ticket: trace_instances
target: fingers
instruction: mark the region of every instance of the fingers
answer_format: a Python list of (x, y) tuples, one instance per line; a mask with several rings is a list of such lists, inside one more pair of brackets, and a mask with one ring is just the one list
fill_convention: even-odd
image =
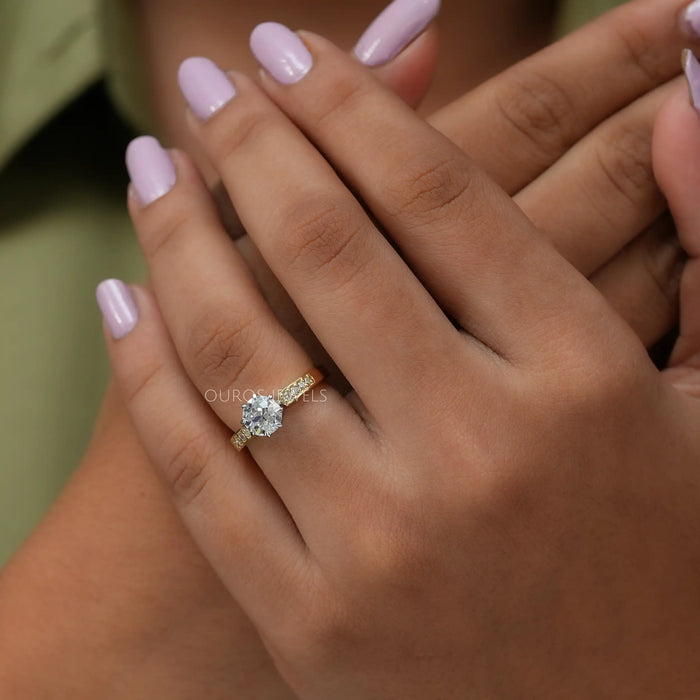
[[(152, 285), (180, 360), (202, 397), (229, 428), (228, 437), (241, 426), (241, 406), (256, 394), (274, 397), (283, 388), (312, 368), (312, 361), (277, 320), (254, 281), (252, 274), (221, 226), (206, 187), (191, 161), (183, 154), (174, 151), (171, 158), (151, 137), (143, 137), (130, 144), (127, 158), (134, 188), (128, 205), (151, 275)], [(326, 386), (312, 393), (309, 400), (284, 410), (284, 429), (269, 437), (252, 440), (248, 448), (291, 512), (300, 514), (295, 521), (303, 535), (314, 530), (308, 527), (316, 512), (308, 503), (309, 498), (320, 497), (331, 486), (327, 471), (314, 469), (322, 460), (313, 458), (319, 453), (326, 454), (331, 443), (338, 459), (347, 458), (361, 464), (360, 453), (368, 438), (367, 428), (346, 401)], [(150, 191), (163, 193), (150, 203), (145, 186), (163, 181), (163, 174), (153, 163), (159, 160), (170, 189), (157, 186)], [(266, 455), (285, 453), (285, 464)], [(346, 473), (354, 472), (348, 463)]]
[(288, 595), (298, 584), (302, 576), (310, 577), (303, 565), (306, 561), (305, 547), (280, 499), (249, 456), (232, 450), (228, 440), (230, 432), (216, 417), (191, 383), (180, 363), (154, 300), (147, 290), (134, 287), (132, 296), (126, 286), (115, 280), (102, 283), (98, 289), (98, 301), (105, 317), (105, 337), (116, 381), (146, 452), (159, 471), (193, 537), (236, 598), (256, 623), (274, 624), (289, 603)]
[[(393, 59), (373, 69), (375, 76), (411, 107), (417, 108), (425, 96), (433, 80), (438, 56), (438, 31), (435, 23), (431, 23), (425, 30)], [(225, 227), (234, 240), (243, 236), (245, 232), (231, 203), (228, 194), (220, 181), (216, 181), (211, 189)]]
[[(251, 39), (251, 46), (268, 72), (261, 81), (268, 92), (324, 153), (378, 219), (432, 294), (460, 324), (490, 347), (507, 356), (540, 346), (542, 318), (553, 319), (562, 314), (561, 300), (581, 294), (569, 268), (533, 228), (516, 205), (473, 164), (464, 153), (422, 121), (365, 70), (324, 39), (304, 32), (303, 37), (311, 52), (306, 72), (292, 84), (280, 83), (275, 58), (283, 40), (307, 50), (297, 36), (279, 25), (258, 26)], [(547, 270), (546, 276), (536, 273), (540, 267)]]
[[(681, 282), (680, 337), (672, 355), (667, 378), (694, 396), (700, 396), (700, 218), (697, 205), (697, 194), (700, 189), (700, 172), (697, 165), (700, 160), (700, 117), (694, 107), (688, 104), (688, 92), (679, 90), (664, 106), (659, 116), (654, 136), (654, 161), (656, 176), (667, 199), (677, 227), (681, 243), (689, 257)], [(688, 54), (686, 61), (691, 88), (691, 96), (697, 106), (700, 102), (700, 87), (698, 83), (700, 67), (692, 56)]]
[[(263, 297), (250, 271), (222, 227), (211, 199), (198, 172), (190, 160), (178, 151), (168, 155), (151, 137), (143, 137), (131, 143), (127, 152), (127, 162), (134, 187), (129, 198), (129, 208), (160, 307), (184, 366), (203, 396), (212, 398), (212, 406), (223, 421), (233, 429), (240, 423), (240, 401), (234, 391), (270, 391), (285, 385), (310, 367), (311, 361), (277, 321)], [(168, 177), (161, 196), (151, 203), (145, 193), (144, 178), (161, 179), (166, 171)], [(161, 162), (161, 172), (154, 166)]]
[[(225, 183), (246, 230), (315, 333), (351, 383), (372, 415), (395, 411), (398, 402), (407, 398), (401, 395), (406, 374), (424, 371), (424, 359), (440, 347), (447, 361), (461, 343), (460, 337), (388, 242), (381, 235), (323, 157), (259, 89), (243, 76), (235, 75), (237, 95), (209, 120), (191, 118), (191, 124)], [(187, 62), (181, 68), (181, 87), (195, 114), (206, 112), (198, 101), (201, 87), (209, 84), (211, 70), (223, 75), (212, 63)]]
[(651, 149), (653, 125), (661, 105), (680, 86), (677, 80), (651, 92), (607, 120), (585, 137), (547, 171), (515, 196), (515, 200), (532, 221), (552, 242), (559, 252), (587, 277), (612, 258), (634, 238), (660, 216), (667, 207), (653, 176)]
[(680, 246), (674, 225), (669, 215), (664, 215), (591, 277), (591, 281), (606, 298), (611, 307), (621, 316), (648, 348), (652, 347), (677, 324), (680, 281), (685, 264), (685, 256)]
[(493, 79), (435, 115), (431, 120), (434, 125), (473, 157), (509, 194), (515, 194), (558, 159), (577, 141), (599, 123), (636, 99), (679, 73), (678, 56), (688, 38), (684, 38), (680, 30), (679, 15), (688, 4), (687, 0), (638, 0), (628, 2)]

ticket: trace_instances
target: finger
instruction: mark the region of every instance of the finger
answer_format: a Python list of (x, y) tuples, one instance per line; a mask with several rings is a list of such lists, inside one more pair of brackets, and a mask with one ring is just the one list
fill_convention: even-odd
[(679, 15), (688, 4), (687, 0), (638, 0), (625, 3), (574, 33), (513, 67), (434, 115), (430, 122), (467, 152), (508, 192), (513, 194), (531, 182), (595, 126), (642, 95), (678, 74), (678, 54), (687, 40), (680, 31)]
[(652, 347), (677, 324), (680, 280), (685, 264), (685, 256), (680, 246), (673, 222), (669, 216), (663, 216), (591, 277), (591, 281), (606, 298), (611, 307), (621, 316), (648, 348)]
[[(375, 80), (369, 72), (323, 38), (306, 33), (302, 35), (313, 55), (313, 67), (294, 84), (283, 84), (273, 77), (280, 49), (306, 51), (298, 36), (280, 25), (267, 24), (254, 29), (250, 44), (268, 73), (262, 76), (263, 87), (316, 144), (378, 219), (433, 296), (467, 330), (497, 352), (509, 357), (541, 348), (542, 324), (554, 320), (562, 311), (561, 301), (580, 294), (578, 279), (505, 193), (483, 174), (463, 152), (429, 126)], [(541, 267), (547, 270), (546, 276), (533, 272)]]
[[(425, 371), (425, 357), (439, 355), (438, 346), (450, 358), (450, 337), (455, 351), (461, 344), (459, 335), (398, 255), (373, 226), (362, 207), (348, 191), (327, 162), (251, 80), (235, 74), (237, 95), (210, 120), (202, 121), (191, 115), (190, 124), (222, 178), (247, 231), (278, 279), (282, 282), (313, 331), (348, 379), (372, 415), (395, 413), (398, 402), (405, 401), (411, 389), (403, 382), (407, 374)], [(213, 63), (190, 58), (181, 67), (181, 86), (195, 114), (207, 114), (202, 106), (200, 89), (209, 82), (212, 70), (223, 76)]]
[(568, 153), (532, 183), (516, 195), (515, 200), (539, 230), (549, 238), (557, 250), (587, 277), (612, 258), (628, 243), (662, 214), (667, 207), (653, 176), (651, 148), (654, 121), (662, 104), (679, 85), (674, 81), (651, 92), (611, 117), (576, 144)]
[(700, 118), (697, 112), (697, 106), (700, 102), (700, 66), (691, 54), (685, 57), (691, 89), (691, 98), (695, 100), (695, 108), (688, 103), (687, 92), (679, 90), (664, 106), (659, 116), (654, 136), (654, 161), (657, 178), (667, 199), (677, 227), (680, 241), (689, 257), (681, 282), (680, 335), (670, 361), (670, 368), (667, 372), (668, 379), (695, 396), (700, 396), (700, 292), (700, 217), (697, 206), (697, 193), (700, 189), (700, 173), (696, 165), (700, 160)]
[(190, 382), (181, 365), (153, 297), (144, 288), (134, 288), (132, 297), (128, 288), (117, 280), (109, 280), (98, 286), (98, 301), (105, 317), (105, 337), (114, 375), (142, 444), (172, 495), (176, 506), (198, 545), (239, 602), (256, 623), (274, 623), (289, 603), (288, 592), (298, 585), (307, 560), (304, 545), (287, 511), (249, 455), (232, 451), (228, 441), (229, 431), (216, 417)]
[[(127, 164), (133, 185), (129, 198), (129, 210), (150, 272), (152, 284), (162, 313), (187, 372), (204, 397), (211, 396), (212, 406), (223, 421), (233, 429), (240, 421), (240, 398), (245, 390), (272, 389), (283, 386), (310, 367), (310, 359), (278, 323), (261, 294), (249, 269), (221, 227), (215, 209), (196, 168), (187, 156), (178, 152), (167, 153), (152, 137), (142, 137), (132, 141), (127, 150)], [(144, 194), (144, 178), (150, 173), (160, 174), (154, 164), (159, 162), (168, 171), (171, 182), (168, 192), (151, 203)]]
[[(418, 107), (427, 93), (434, 76), (438, 55), (438, 32), (436, 24), (434, 22), (391, 61), (372, 70), (378, 79), (414, 109)], [(218, 180), (211, 189), (225, 227), (233, 239), (237, 239), (243, 236), (245, 232), (235, 211), (225, 188)]]
[(410, 106), (415, 109), (419, 106), (429, 89), (434, 76), (438, 58), (439, 48), (439, 40), (437, 26), (433, 23), (392, 60), (385, 64), (372, 70), (379, 80)]
[[(249, 269), (219, 223), (205, 184), (190, 159), (176, 151), (170, 156), (151, 137), (141, 137), (130, 144), (127, 159), (134, 188), (128, 204), (148, 266), (155, 295), (182, 364), (203, 398), (232, 432), (241, 426), (242, 406), (255, 394), (275, 397), (281, 389), (306, 373), (312, 365), (311, 360), (275, 317), (258, 288)], [(316, 531), (309, 525), (315, 516), (307, 501), (320, 493), (328, 481), (326, 472), (310, 468), (324, 461), (311, 456), (321, 453), (339, 459), (358, 454), (367, 440), (367, 429), (353, 409), (330, 387), (311, 394), (311, 400), (284, 409), (284, 426), (273, 435), (252, 440), (248, 447), (285, 503), (303, 535)], [(169, 190), (150, 202), (145, 185), (163, 176), (154, 163), (168, 171)]]

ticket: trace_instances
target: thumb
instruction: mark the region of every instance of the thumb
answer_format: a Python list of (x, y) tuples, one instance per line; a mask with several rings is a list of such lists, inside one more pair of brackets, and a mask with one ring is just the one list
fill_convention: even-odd
[(689, 258), (682, 274), (680, 289), (680, 333), (665, 374), (669, 381), (685, 392), (700, 398), (700, 209), (697, 204), (700, 189), (700, 115), (697, 110), (700, 106), (700, 65), (691, 53), (684, 57), (684, 65), (691, 85), (691, 95), (695, 94), (695, 107), (689, 101), (686, 89), (680, 90), (667, 101), (658, 115), (654, 133), (653, 153), (655, 176), (667, 200), (676, 225), (680, 242)]

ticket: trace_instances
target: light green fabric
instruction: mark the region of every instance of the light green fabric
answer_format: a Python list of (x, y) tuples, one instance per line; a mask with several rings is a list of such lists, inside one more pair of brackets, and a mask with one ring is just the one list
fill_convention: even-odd
[(0, 0), (0, 539), (0, 565), (5, 560), (39, 520), (79, 460), (87, 442), (109, 371), (93, 291), (97, 282), (108, 276), (143, 279), (143, 266), (124, 206), (126, 178), (121, 160), (99, 143), (85, 144), (79, 129), (46, 129), (47, 122), (105, 72), (97, 1), (91, 0)]
[(143, 78), (146, 73), (138, 67), (141, 57), (135, 46), (135, 41), (130, 28), (134, 26), (133, 8), (134, 4), (116, 0), (99, 3), (100, 7), (99, 17), (101, 29), (103, 59), (105, 66), (105, 78), (116, 108), (140, 133), (152, 133), (156, 131), (148, 106), (147, 84)]
[(108, 373), (100, 320), (92, 293), (97, 283), (105, 277), (116, 276), (126, 279), (142, 279), (144, 270), (124, 209), (124, 186), (115, 187), (113, 178), (99, 178), (89, 166), (89, 155), (83, 152), (76, 158), (68, 148), (58, 153), (54, 152), (50, 168), (43, 161), (43, 152), (33, 149), (0, 175), (0, 321), (2, 338), (0, 342), (0, 427), (0, 562), (5, 559), (38, 521), (80, 459), (90, 433)]
[(99, 76), (102, 66), (98, 48), (99, 44), (95, 0), (0, 0), (0, 167), (52, 115)]
[[(126, 30), (125, 4), (113, 0), (33, 0), (0, 0), (0, 321), (0, 565), (38, 521), (74, 468), (86, 446), (109, 371), (93, 291), (98, 280), (111, 276), (138, 281), (145, 272), (125, 211), (123, 166), (106, 143), (85, 143), (80, 133), (44, 128), (48, 120), (99, 76), (105, 76), (120, 111), (140, 127), (148, 123), (144, 95), (133, 63), (139, 60)], [(609, 0), (565, 0), (561, 25), (566, 30), (614, 3)], [(32, 145), (19, 152), (33, 138)]]

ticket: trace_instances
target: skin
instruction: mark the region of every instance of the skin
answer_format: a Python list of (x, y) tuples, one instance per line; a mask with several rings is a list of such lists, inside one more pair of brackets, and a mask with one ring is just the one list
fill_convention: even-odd
[[(700, 689), (696, 660), (700, 484), (698, 476), (700, 405), (676, 374), (657, 371), (636, 334), (526, 217), (508, 195), (453, 143), (429, 127), (358, 64), (321, 36), (303, 33), (316, 65), (298, 84), (284, 87), (263, 74), (261, 87), (233, 72), (238, 95), (208, 122), (188, 121), (219, 173), (251, 239), (356, 392), (348, 399), (328, 388), (324, 399), (290, 411), (283, 431), (236, 454), (226, 441), (239, 422), (239, 407), (225, 401), (207, 405), (201, 394), (210, 388), (281, 387), (312, 360), (276, 320), (215, 216), (215, 208), (191, 161), (177, 154), (178, 182), (173, 191), (145, 209), (131, 196), (132, 215), (152, 276), (154, 294), (135, 288), (141, 321), (119, 342), (106, 338), (117, 382), (147, 452), (159, 470), (189, 531), (232, 595), (250, 616), (283, 677), (301, 698), (393, 697), (557, 698), (694, 696)], [(685, 314), (682, 338), (698, 336)], [(692, 263), (684, 275), (684, 291), (694, 287)], [(375, 226), (375, 220), (390, 235), (402, 258)], [(370, 218), (338, 173), (372, 213)], [(698, 382), (696, 367), (684, 368)]]
[[(320, 3), (316, 0), (233, 2), (218, 0), (199, 0), (194, 13), (191, 0), (130, 0), (128, 6), (144, 63), (149, 67), (145, 79), (145, 89), (165, 142), (177, 145), (193, 155), (207, 176), (215, 176), (196, 141), (192, 138), (183, 119), (181, 110), (172, 108), (183, 103), (174, 77), (181, 61), (192, 55), (205, 55), (225, 66), (233, 66), (251, 75), (256, 74), (257, 66), (248, 49), (249, 34), (257, 23), (274, 18), (295, 28), (310, 28), (332, 37), (338, 44), (350, 50), (367, 25), (368, 19), (378, 14), (386, 3), (382, 0), (357, 0), (343, 5), (341, 15), (337, 2)], [(493, 3), (450, 2), (444, 4), (441, 14), (441, 57), (437, 73), (429, 93), (423, 102), (422, 115), (429, 115), (487, 79), (543, 47), (550, 41), (556, 13), (556, 3), (552, 0), (501, 0)]]
[[(48, 519), (0, 578), (3, 658), (14, 660), (0, 671), (0, 680), (19, 697), (49, 691), (60, 694), (59, 677), (75, 697), (94, 697), (98, 687), (101, 697), (152, 697), (159, 692), (170, 697), (235, 697), (238, 692), (248, 697), (286, 697), (290, 694), (280, 683), (254, 631), (187, 536), (128, 425), (119, 401), (110, 391), (105, 402), (101, 426), (77, 476)], [(667, 223), (629, 245), (633, 257), (618, 256), (596, 283), (647, 343), (673, 323), (678, 254)], [(559, 123), (573, 142), (605, 117), (628, 106), (637, 97), (673, 75), (677, 60), (670, 57), (682, 40), (670, 24), (653, 21), (647, 29), (650, 40), (639, 59), (665, 67), (650, 79), (633, 81), (633, 87), (612, 100), (596, 91), (598, 109), (588, 122), (572, 126), (566, 118)], [(494, 116), (479, 110), (479, 119), (470, 117), (481, 99), (437, 114), (435, 123), (461, 145), (477, 150), (477, 159), (495, 177), (509, 178), (518, 168), (506, 168), (496, 160), (497, 148), (490, 154), (478, 152)], [(84, 600), (87, 590), (97, 595), (114, 588), (115, 576), (122, 571), (125, 550), (135, 559), (128, 578), (118, 586), (124, 595), (104, 597), (97, 608), (66, 616), (66, 601)], [(522, 142), (503, 141), (503, 147), (543, 146), (543, 154), (554, 132), (541, 120), (534, 119)], [(651, 170), (648, 141), (642, 137), (620, 162), (618, 182), (625, 183), (625, 162), (642, 162), (642, 171)], [(256, 265), (256, 274), (280, 309), (286, 301), (263, 265)], [(649, 132), (654, 110), (636, 108), (627, 114), (643, 134)], [(511, 79), (490, 85), (489, 94), (519, 96), (520, 80)], [(511, 194), (521, 190), (536, 177), (530, 169), (511, 182), (501, 182)], [(414, 83), (382, 77), (399, 91), (407, 85), (413, 92), (401, 93), (412, 103), (421, 91)], [(636, 214), (622, 220), (625, 237), (633, 238), (640, 229), (640, 219)], [(567, 149), (564, 143), (546, 159), (539, 158), (537, 167), (543, 170)], [(651, 210), (659, 200), (655, 187), (640, 188), (639, 202), (647, 192)], [(130, 669), (131, 684), (110, 682), (116, 670)], [(134, 658), (133, 649), (148, 648), (150, 664), (145, 667)], [(666, 3), (663, 16), (679, 11), (680, 3)], [(255, 253), (246, 238), (240, 245), (253, 261)], [(110, 503), (112, 516), (106, 520), (95, 516)], [(600, 37), (591, 35), (581, 44), (600, 46)], [(544, 185), (541, 191), (541, 212), (548, 211)], [(507, 130), (501, 129), (489, 138), (496, 145)], [(45, 619), (64, 620), (63, 624), (44, 627)], [(282, 313), (288, 325), (293, 326), (299, 319)], [(36, 675), (37, 662), (47, 672), (43, 678)], [(551, 54), (549, 64), (559, 64), (560, 54)], [(183, 656), (187, 663), (186, 683), (182, 681)], [(175, 617), (181, 634), (171, 634)], [(598, 85), (602, 76), (590, 75), (591, 83)], [(581, 228), (583, 240), (595, 229)], [(628, 77), (635, 73), (635, 61), (630, 61)], [(165, 680), (169, 674), (180, 681), (171, 685)], [(528, 157), (517, 167), (528, 167), (533, 159)], [(86, 677), (85, 666), (95, 669), (92, 677)], [(49, 587), (45, 573), (54, 572)], [(38, 650), (36, 638), (47, 640)], [(668, 52), (668, 62), (657, 60)], [(626, 259), (635, 259), (638, 264), (628, 265)], [(153, 629), (168, 629), (154, 636)], [(154, 609), (154, 598), (163, 603)], [(605, 65), (605, 80), (611, 78)], [(527, 212), (534, 218), (536, 207)], [(546, 218), (538, 222), (545, 229)]]
[(654, 150), (654, 168), (656, 176), (669, 202), (677, 228), (680, 241), (690, 256), (682, 282), (682, 298), (688, 302), (682, 305), (680, 336), (669, 362), (668, 375), (690, 395), (700, 399), (700, 338), (698, 334), (700, 327), (700, 315), (696, 301), (700, 296), (700, 277), (698, 273), (700, 250), (700, 218), (697, 213), (696, 196), (700, 182), (696, 166), (700, 153), (700, 132), (697, 108), (692, 109), (688, 107), (687, 93), (678, 93), (664, 105), (655, 125)]

